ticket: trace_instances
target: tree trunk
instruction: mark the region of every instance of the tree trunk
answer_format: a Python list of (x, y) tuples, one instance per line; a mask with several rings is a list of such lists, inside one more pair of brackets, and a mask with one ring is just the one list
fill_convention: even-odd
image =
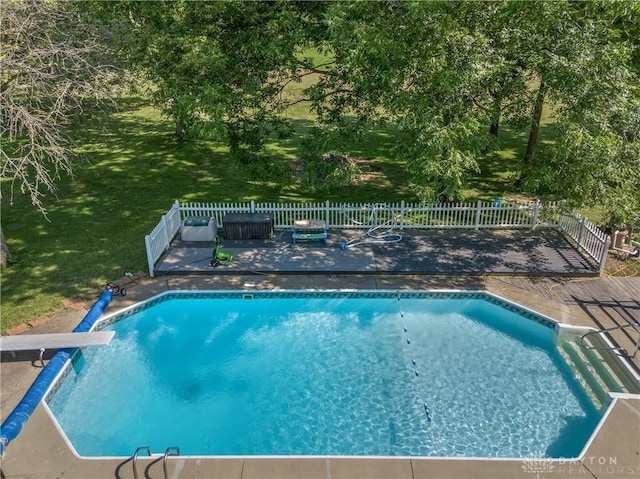
[(527, 168), (532, 165), (537, 144), (543, 107), (547, 86), (542, 78), (537, 95), (535, 100), (531, 126), (526, 152), (524, 158), (524, 166)]
[(498, 137), (499, 125), (499, 116), (498, 118), (494, 118), (491, 123), (489, 133), (496, 138)]
[(501, 114), (502, 98), (501, 94), (494, 97), (494, 103), (491, 122), (489, 133), (497, 139), (498, 137), (499, 127)]
[(0, 268), (3, 269), (8, 265), (8, 261), (10, 257), (10, 252), (3, 233), (2, 227), (0, 225)]

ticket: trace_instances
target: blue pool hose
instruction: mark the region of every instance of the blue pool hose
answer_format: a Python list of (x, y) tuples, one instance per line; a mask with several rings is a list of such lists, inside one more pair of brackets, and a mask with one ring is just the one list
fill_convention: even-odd
[[(46, 392), (73, 353), (78, 348), (68, 348), (59, 350), (42, 370), (19, 403), (0, 426), (0, 455), (3, 455), (10, 441), (16, 438), (33, 413), (39, 402), (43, 399)], [(113, 294), (112, 289), (107, 289), (102, 294), (73, 332), (88, 332), (99, 318), (112, 300)]]

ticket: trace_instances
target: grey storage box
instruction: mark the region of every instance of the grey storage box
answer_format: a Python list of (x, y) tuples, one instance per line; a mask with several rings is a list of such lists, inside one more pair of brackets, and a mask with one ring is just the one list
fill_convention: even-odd
[(268, 213), (229, 213), (224, 216), (223, 221), (223, 229), (225, 239), (235, 239), (239, 240), (248, 239), (268, 239), (273, 237), (274, 229), (274, 222), (273, 215)]
[(180, 231), (182, 241), (189, 242), (201, 242), (205, 241), (212, 242), (217, 233), (217, 225), (215, 219), (216, 218), (203, 216), (188, 216), (183, 221)]

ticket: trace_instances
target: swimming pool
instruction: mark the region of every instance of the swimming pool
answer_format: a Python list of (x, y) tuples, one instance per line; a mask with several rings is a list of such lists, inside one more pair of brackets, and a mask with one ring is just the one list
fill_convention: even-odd
[(303, 455), (506, 457), (576, 457), (602, 416), (586, 395), (556, 348), (555, 322), (483, 292), (180, 292), (167, 293), (101, 321), (100, 325), (117, 332), (110, 346), (80, 353), (48, 395), (48, 405), (79, 456), (130, 456), (138, 446), (148, 446), (157, 451), (178, 445), (184, 455)]

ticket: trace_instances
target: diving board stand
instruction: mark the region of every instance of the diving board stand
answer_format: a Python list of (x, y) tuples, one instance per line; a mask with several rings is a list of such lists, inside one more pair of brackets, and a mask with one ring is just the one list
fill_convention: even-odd
[(10, 336), (4, 336), (0, 337), (0, 351), (10, 351), (15, 359), (15, 351), (39, 350), (40, 354), (39, 359), (44, 367), (43, 356), (44, 352), (48, 349), (74, 348), (92, 346), (106, 345), (110, 343), (116, 331), (98, 331), (96, 332), (57, 333), (41, 334), (29, 334)]

